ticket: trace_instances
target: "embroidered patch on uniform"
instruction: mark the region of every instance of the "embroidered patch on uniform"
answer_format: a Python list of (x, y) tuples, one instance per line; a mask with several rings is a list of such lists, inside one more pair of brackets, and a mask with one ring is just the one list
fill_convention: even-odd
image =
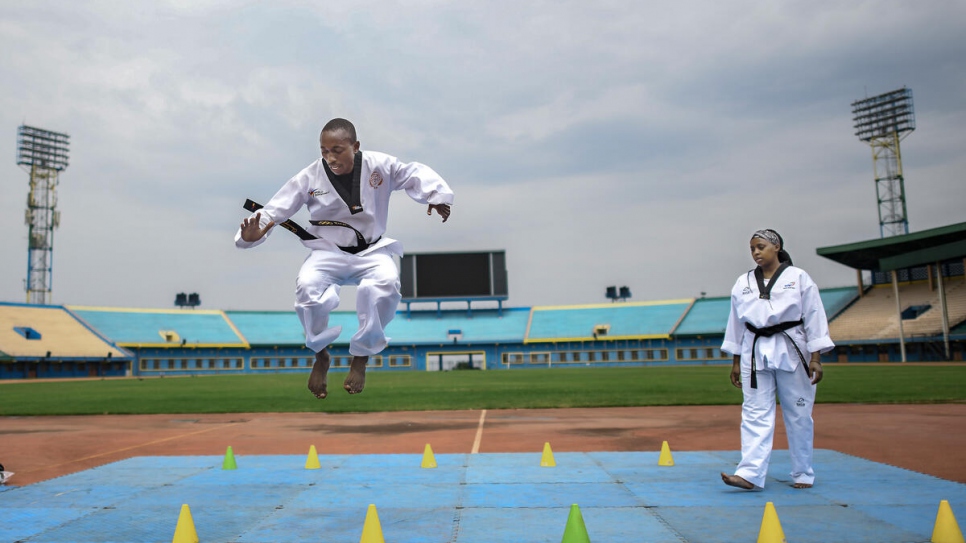
[(797, 400), (796, 405), (799, 407), (804, 407), (806, 403), (805, 399), (801, 397)]
[(369, 184), (372, 188), (376, 188), (380, 186), (383, 182), (383, 178), (378, 171), (373, 171), (369, 178)]
[(783, 286), (783, 289), (786, 290), (794, 289), (796, 284), (796, 282), (789, 282)]
[(752, 293), (752, 289), (750, 287), (746, 287), (742, 290), (742, 293), (743, 295), (747, 295)]
[(315, 189), (309, 191), (309, 195), (313, 197), (318, 197), (328, 193), (328, 191), (321, 189)]

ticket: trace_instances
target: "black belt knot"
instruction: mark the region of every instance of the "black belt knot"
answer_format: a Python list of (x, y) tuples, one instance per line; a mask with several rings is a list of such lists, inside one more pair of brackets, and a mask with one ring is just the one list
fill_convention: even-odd
[(755, 360), (756, 345), (759, 337), (771, 337), (780, 333), (784, 335), (791, 343), (798, 354), (808, 376), (811, 377), (809, 367), (803, 354), (793, 339), (787, 334), (787, 330), (804, 324), (803, 318), (798, 320), (785, 322), (765, 327), (759, 328), (747, 322), (745, 324), (746, 328), (754, 334), (755, 334), (752, 346), (751, 375), (750, 380), (751, 388), (757, 389), (756, 365)]

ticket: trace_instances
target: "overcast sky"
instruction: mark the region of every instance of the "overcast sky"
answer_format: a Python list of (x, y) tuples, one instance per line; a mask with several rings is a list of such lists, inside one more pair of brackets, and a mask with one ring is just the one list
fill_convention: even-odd
[[(452, 218), (444, 225), (401, 192), (395, 195), (387, 235), (403, 241), (408, 252), (506, 250), (511, 306), (603, 303), (606, 286), (629, 286), (636, 301), (727, 295), (737, 275), (752, 267), (747, 240), (756, 228), (777, 228), (794, 260), (824, 288), (855, 284), (855, 271), (815, 255), (815, 248), (880, 237), (871, 149), (853, 135), (851, 102), (906, 86), (913, 89), (917, 129), (901, 143), (910, 231), (966, 221), (966, 2), (957, 1), (580, 1), (560, 0), (273, 2), (176, 1), (0, 1), (0, 155), (0, 229), (0, 301), (25, 302), (28, 173), (16, 165), (16, 130), (21, 123), (71, 135), (71, 159), (58, 188), (61, 225), (54, 235), (52, 303), (169, 309), (177, 292), (198, 292), (206, 309), (292, 309), (295, 273), (307, 252), (292, 234), (280, 231), (256, 250), (237, 250), (232, 241), (246, 197), (265, 201), (290, 177), (318, 157), (318, 132), (329, 118), (346, 117), (356, 124), (362, 146), (433, 166), (457, 193)], [(343, 309), (352, 307), (354, 293), (347, 288)]]

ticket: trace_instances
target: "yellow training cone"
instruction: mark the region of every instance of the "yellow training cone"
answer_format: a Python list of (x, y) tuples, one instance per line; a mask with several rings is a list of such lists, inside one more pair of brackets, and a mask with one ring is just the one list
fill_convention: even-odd
[(172, 541), (172, 543), (199, 543), (199, 539), (197, 535), (188, 504), (183, 504), (181, 510)]
[(581, 514), (577, 504), (573, 504), (571, 508), (561, 543), (590, 543), (590, 539)]
[(659, 458), (658, 465), (663, 466), (673, 466), (674, 464), (673, 458), (667, 441), (663, 441)]
[(228, 446), (224, 457), (222, 470), (233, 470), (237, 469), (235, 459), (233, 453), (232, 447)]
[(775, 508), (772, 502), (767, 502), (765, 508), (758, 538), (757, 543), (787, 543), (786, 539), (784, 534)]
[(316, 448), (314, 445), (311, 445), (306, 461), (305, 465), (305, 469), (320, 469), (321, 467)]
[(934, 530), (931, 539), (931, 543), (964, 543), (964, 537), (955, 518), (947, 500), (941, 500), (937, 514)]
[(437, 464), (431, 447), (428, 442), (425, 446), (421, 464), (421, 468), (436, 468)]
[(556, 465), (552, 451), (549, 442), (546, 442), (544, 446), (540, 465), (543, 467), (555, 467)]
[(360, 543), (385, 543), (377, 511), (374, 504), (370, 504), (368, 508), (362, 533)]

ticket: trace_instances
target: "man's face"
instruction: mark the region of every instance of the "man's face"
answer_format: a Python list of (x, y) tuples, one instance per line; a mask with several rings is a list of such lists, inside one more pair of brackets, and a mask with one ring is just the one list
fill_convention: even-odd
[(359, 149), (359, 141), (353, 141), (344, 130), (322, 132), (320, 138), (320, 148), (322, 157), (325, 161), (332, 172), (337, 175), (344, 175), (352, 172), (354, 165), (354, 155)]

